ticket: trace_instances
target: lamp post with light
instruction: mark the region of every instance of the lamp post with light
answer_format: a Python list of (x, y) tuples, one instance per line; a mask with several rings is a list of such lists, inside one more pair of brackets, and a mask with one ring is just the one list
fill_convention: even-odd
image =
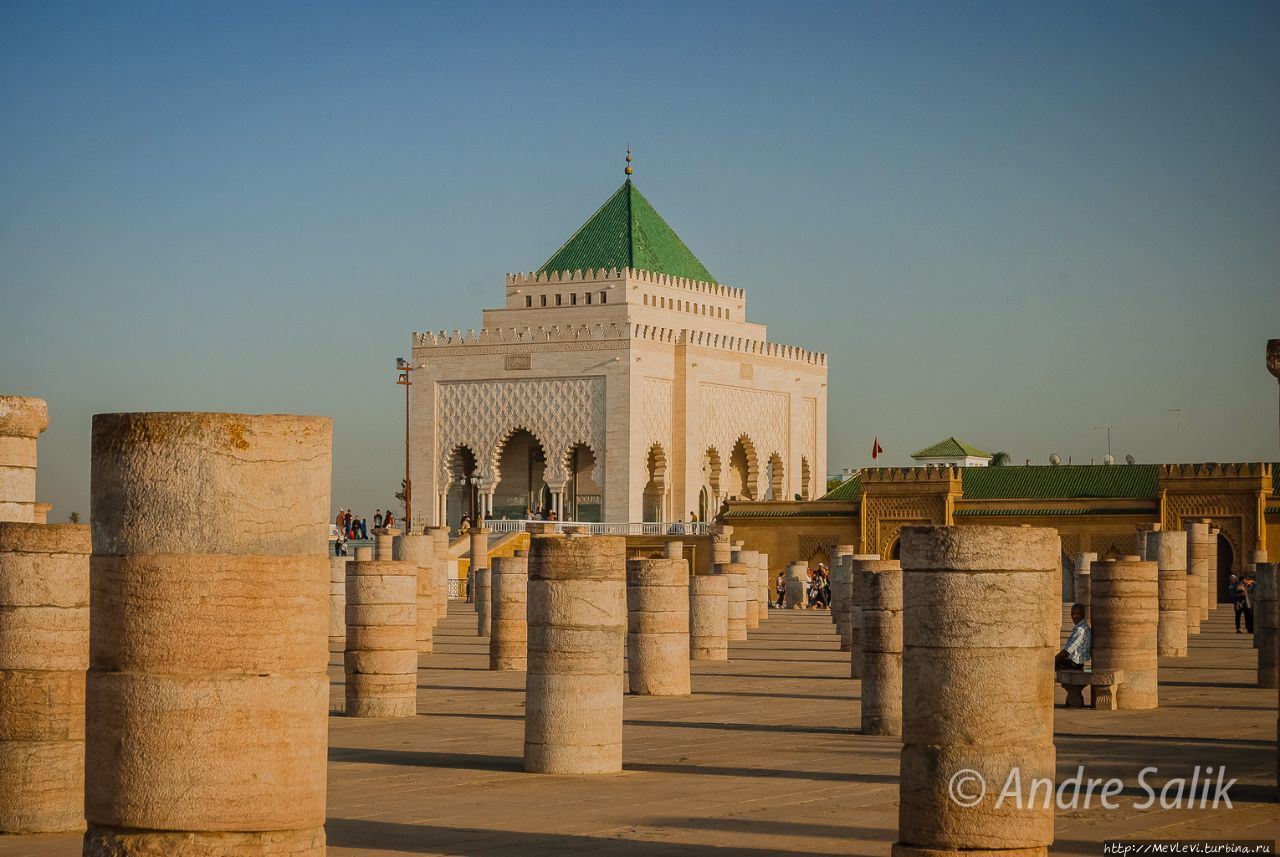
[(396, 383), (403, 386), (405, 391), (405, 478), (404, 496), (405, 510), (405, 532), (412, 532), (413, 523), (411, 502), (410, 451), (410, 388), (412, 384), (410, 379), (411, 363), (403, 358), (396, 358), (396, 364), (397, 378)]

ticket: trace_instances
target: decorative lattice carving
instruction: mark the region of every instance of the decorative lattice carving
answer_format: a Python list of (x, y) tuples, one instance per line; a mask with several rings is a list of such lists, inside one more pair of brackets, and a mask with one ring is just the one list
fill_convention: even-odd
[(944, 496), (935, 495), (895, 495), (883, 496), (867, 495), (865, 502), (864, 519), (866, 523), (868, 540), (873, 552), (885, 557), (889, 556), (902, 528), (909, 525), (946, 524), (946, 505)]
[(1170, 529), (1183, 529), (1185, 521), (1208, 517), (1232, 546), (1233, 566), (1230, 572), (1239, 573), (1248, 559), (1245, 546), (1250, 550), (1257, 542), (1257, 498), (1255, 494), (1233, 493), (1171, 493), (1166, 496), (1165, 512), (1166, 526)]
[(837, 542), (836, 537), (815, 535), (804, 535), (798, 537), (798, 551), (797, 556), (798, 560), (807, 562), (815, 552), (822, 552), (824, 562), (829, 562), (829, 557), (833, 555)]
[(537, 439), (546, 453), (546, 481), (552, 485), (562, 484), (567, 477), (564, 464), (568, 452), (579, 442), (592, 448), (598, 467), (603, 467), (605, 455), (604, 441), (605, 381), (601, 378), (569, 378), (439, 383), (437, 390), (438, 422), (440, 433), (437, 448), (436, 470), (440, 486), (449, 484), (448, 458), (457, 446), (466, 446), (477, 455), (477, 474), (482, 485), (494, 485), (499, 480), (498, 465), (502, 444), (512, 432), (524, 428)]
[(668, 455), (672, 455), (672, 406), (672, 383), (669, 379), (643, 378), (641, 404), (642, 425), (641, 430), (642, 448), (647, 451), (655, 444), (659, 445)]
[(789, 447), (789, 397), (785, 394), (721, 385), (703, 383), (701, 387), (702, 404), (701, 449), (713, 447), (719, 451), (722, 460), (727, 461), (739, 437), (745, 434), (754, 447), (756, 460), (764, 463), (774, 452), (786, 460)]
[(817, 466), (817, 399), (810, 397), (805, 397), (801, 403), (801, 416), (800, 435), (798, 442), (801, 454), (806, 458), (812, 468)]

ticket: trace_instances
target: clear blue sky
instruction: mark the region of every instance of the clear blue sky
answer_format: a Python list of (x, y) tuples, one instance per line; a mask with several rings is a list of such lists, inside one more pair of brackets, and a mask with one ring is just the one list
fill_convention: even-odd
[(0, 391), (46, 397), (53, 423), (41, 442), (40, 497), (56, 504), (53, 520), (88, 511), (89, 429), (93, 412), (164, 409), (306, 412), (335, 417), (335, 502), (369, 510), (391, 504), (402, 467), (402, 399), (391, 370), (415, 330), (479, 326), (480, 308), (501, 303), (504, 272), (534, 269), (620, 184), (624, 145), (635, 147), (637, 184), (719, 279), (747, 290), (751, 318), (769, 324), (771, 338), (830, 352), (830, 468), (865, 465), (876, 433), (892, 464), (945, 435), (1042, 463), (1052, 451), (1081, 462), (1106, 453), (1101, 424), (1115, 424), (1114, 451), (1149, 462), (1175, 457), (1175, 417), (1165, 409), (1181, 407), (1183, 460), (1278, 460), (1276, 384), (1262, 366), (1266, 338), (1280, 336), (1280, 11), (1277, 3), (535, 3), (9, 3), (0, 12)]

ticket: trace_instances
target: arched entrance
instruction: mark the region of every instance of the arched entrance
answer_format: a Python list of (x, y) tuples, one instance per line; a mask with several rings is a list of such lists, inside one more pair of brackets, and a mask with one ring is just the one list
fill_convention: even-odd
[(602, 486), (596, 478), (596, 461), (594, 453), (588, 445), (580, 443), (572, 448), (567, 456), (566, 469), (569, 475), (565, 490), (565, 519), (594, 523), (602, 521)]
[(770, 456), (766, 466), (766, 483), (768, 487), (764, 500), (786, 500), (784, 493), (784, 476), (782, 459), (779, 454), (775, 453)]
[(1225, 534), (1220, 532), (1217, 538), (1216, 552), (1217, 558), (1217, 589), (1212, 599), (1212, 603), (1221, 603), (1229, 601), (1229, 596), (1227, 590), (1230, 576), (1233, 572), (1235, 557), (1235, 552), (1232, 544)]
[(494, 488), (492, 517), (496, 519), (522, 519), (542, 510), (544, 506), (545, 471), (546, 457), (542, 444), (532, 433), (522, 428), (511, 431), (499, 446), (495, 471), (498, 480)]
[(647, 479), (643, 493), (642, 520), (646, 522), (659, 522), (664, 520), (666, 490), (667, 486), (665, 477), (667, 465), (666, 453), (659, 444), (653, 444), (647, 454), (646, 465)]
[(465, 446), (458, 446), (451, 452), (447, 462), (449, 482), (446, 504), (446, 524), (455, 531), (464, 515), (474, 523), (478, 506), (477, 489), (478, 485), (476, 456), (472, 450)]
[(755, 449), (749, 437), (744, 434), (735, 443), (729, 461), (729, 476), (730, 480), (729, 493), (742, 499), (751, 500), (757, 499), (755, 488), (758, 475), (758, 463)]

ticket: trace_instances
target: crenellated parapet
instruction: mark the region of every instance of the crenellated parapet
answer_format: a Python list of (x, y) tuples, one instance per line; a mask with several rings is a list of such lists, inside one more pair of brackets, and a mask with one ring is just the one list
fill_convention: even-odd
[(745, 299), (745, 290), (721, 284), (688, 279), (639, 269), (625, 268), (614, 268), (551, 272), (507, 273), (506, 278), (506, 288), (518, 288), (524, 286), (555, 285), (567, 284), (574, 285), (614, 282), (625, 279), (637, 281), (652, 285), (680, 289), (709, 296), (740, 300)]
[(795, 361), (818, 366), (826, 366), (826, 353), (811, 351), (799, 347), (739, 336), (733, 336), (689, 329), (637, 323), (632, 325), (632, 338), (652, 341), (678, 343), (725, 350), (748, 354)]
[(530, 344), (548, 342), (563, 342), (599, 340), (619, 340), (627, 338), (627, 326), (614, 323), (598, 323), (594, 324), (565, 324), (473, 329), (465, 331), (414, 332), (413, 337), (414, 347), (423, 348), (487, 345)]
[(870, 483), (907, 483), (934, 482), (941, 483), (961, 480), (961, 467), (954, 465), (929, 465), (924, 467), (889, 467), (867, 468), (861, 471), (862, 484), (864, 488)]
[(1249, 478), (1253, 477), (1264, 478), (1272, 478), (1272, 465), (1268, 463), (1221, 463), (1207, 462), (1209, 463), (1165, 464), (1160, 466), (1160, 476), (1161, 480), (1174, 479), (1200, 479)]

